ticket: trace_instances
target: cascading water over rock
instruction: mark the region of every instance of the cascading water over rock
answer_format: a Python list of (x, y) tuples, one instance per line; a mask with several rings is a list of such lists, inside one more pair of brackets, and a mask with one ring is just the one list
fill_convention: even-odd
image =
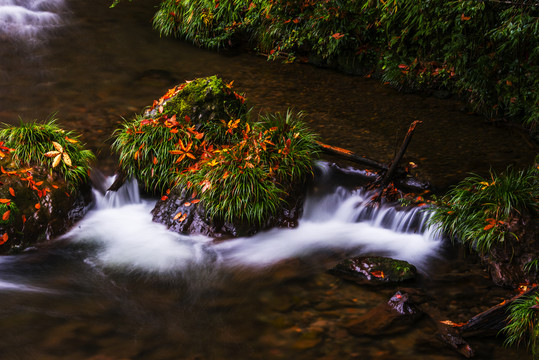
[(102, 265), (123, 266), (160, 272), (177, 270), (188, 264), (197, 264), (211, 263), (213, 267), (218, 263), (223, 266), (245, 266), (252, 267), (269, 266), (283, 260), (324, 252), (344, 252), (356, 255), (369, 253), (389, 256), (408, 261), (419, 267), (431, 256), (435, 255), (440, 243), (432, 230), (425, 224), (430, 214), (417, 210), (398, 210), (389, 206), (373, 207), (368, 204), (369, 194), (358, 190), (348, 190), (342, 187), (317, 195), (308, 195), (303, 215), (296, 229), (274, 229), (248, 237), (238, 238), (218, 243), (207, 237), (182, 235), (168, 231), (165, 226), (152, 222), (150, 212), (156, 201), (139, 198), (137, 182), (128, 182), (117, 192), (101, 193), (95, 190), (96, 206), (66, 237), (76, 242), (90, 242), (98, 245), (97, 259)]
[(27, 41), (35, 40), (43, 31), (51, 29), (62, 24), (60, 13), (64, 7), (64, 0), (0, 0), (0, 39), (13, 39)]

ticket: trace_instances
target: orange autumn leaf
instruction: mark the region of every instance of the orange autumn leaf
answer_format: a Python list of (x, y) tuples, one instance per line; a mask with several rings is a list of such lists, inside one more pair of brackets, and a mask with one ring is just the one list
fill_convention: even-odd
[(153, 160), (153, 164), (155, 165), (159, 162), (158, 161), (157, 157), (154, 156)]
[(486, 221), (488, 224), (482, 229), (486, 231), (496, 226), (496, 219), (491, 218), (487, 218)]
[(35, 185), (37, 186), (41, 186), (43, 183), (43, 181), (38, 181), (40, 182), (36, 182)]
[(4, 204), (9, 203), (10, 203), (11, 200), (7, 199), (0, 199), (0, 203)]
[(336, 39), (341, 39), (343, 36), (344, 38), (344, 34), (338, 33), (336, 33), (332, 35), (331, 36)]
[(11, 187), (9, 187), (9, 192), (11, 195), (11, 196), (15, 197), (15, 192), (13, 188)]
[(27, 220), (25, 215), (22, 215), (22, 219), (23, 223), (23, 225), (26, 221)]
[(7, 242), (8, 238), (8, 234), (6, 233), (4, 233), (2, 237), (0, 239), (0, 245), (1, 245)]
[(187, 217), (187, 213), (184, 213), (178, 220), (179, 222), (183, 222)]
[(41, 206), (39, 203), (36, 203), (35, 206), (35, 208), (39, 210)]
[(384, 278), (385, 276), (383, 272), (384, 271), (372, 271), (371, 274), (372, 275), (378, 278)]
[(467, 21), (471, 19), (471, 17), (467, 16), (466, 16), (463, 14), (461, 14), (461, 21)]
[(186, 202), (183, 204), (186, 208), (187, 207), (191, 206), (191, 202)]
[(201, 201), (199, 200), (201, 199), (193, 199), (195, 200), (191, 200), (191, 204), (195, 204)]
[(178, 212), (173, 218), (173, 220), (176, 220), (182, 216), (182, 212)]
[(166, 201), (168, 198), (169, 197), (165, 195), (161, 197), (161, 201)]
[(7, 221), (9, 219), (10, 215), (10, 210), (7, 210), (3, 215), (2, 217), (3, 221)]

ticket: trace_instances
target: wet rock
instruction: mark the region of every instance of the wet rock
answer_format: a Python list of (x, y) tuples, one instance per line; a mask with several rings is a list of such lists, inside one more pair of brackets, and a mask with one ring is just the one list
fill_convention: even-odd
[(422, 314), (421, 310), (414, 303), (410, 294), (398, 291), (393, 295), (389, 301), (374, 308), (364, 315), (352, 320), (345, 324), (345, 328), (351, 333), (358, 336), (368, 335), (369, 336), (393, 334), (400, 332), (407, 328), (410, 324), (417, 320)]
[(276, 215), (269, 218), (265, 224), (260, 225), (240, 223), (232, 223), (218, 219), (210, 219), (205, 213), (204, 205), (189, 191), (183, 188), (178, 187), (171, 190), (169, 194), (158, 201), (152, 211), (153, 221), (164, 224), (172, 231), (184, 234), (200, 234), (215, 238), (226, 239), (226, 238), (251, 235), (259, 231), (273, 227), (288, 228), (296, 227), (302, 210), (305, 196), (304, 186), (297, 188), (296, 194), (292, 193), (284, 203)]
[(515, 218), (509, 222), (509, 231), (515, 235), (508, 234), (502, 243), (493, 246), (489, 254), (482, 256), (481, 260), (486, 267), (493, 282), (498, 286), (511, 287), (515, 288), (524, 283), (539, 283), (539, 240), (539, 220), (530, 216)]
[(14, 172), (4, 173), (0, 176), (0, 197), (4, 199), (10, 199), (10, 203), (2, 204), (2, 219), (0, 223), (0, 236), (4, 233), (7, 239), (0, 247), (0, 254), (17, 253), (41, 242), (47, 241), (66, 232), (72, 225), (86, 214), (92, 201), (91, 189), (88, 182), (77, 189), (71, 189), (59, 179), (51, 179), (44, 169), (32, 168), (31, 175)]
[(417, 272), (416, 267), (405, 261), (382, 257), (356, 257), (342, 261), (333, 268), (328, 271), (332, 274), (350, 280), (362, 285), (367, 284), (371, 285), (393, 283), (398, 283), (415, 279)]

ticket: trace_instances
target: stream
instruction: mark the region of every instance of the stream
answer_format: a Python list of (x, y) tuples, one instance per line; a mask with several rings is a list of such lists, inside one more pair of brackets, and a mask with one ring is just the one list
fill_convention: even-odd
[[(419, 269), (418, 281), (404, 286), (424, 289), (449, 319), (459, 323), (512, 295), (510, 291), (493, 286), (474, 256), (465, 255), (445, 244), (427, 224), (428, 213), (385, 207), (372, 211), (364, 206), (369, 194), (358, 189), (354, 170), (335, 172), (329, 159), (317, 163), (320, 173), (306, 201), (303, 216), (297, 229), (280, 229), (218, 243), (207, 237), (178, 235), (151, 221), (150, 211), (156, 200), (142, 197), (134, 181), (125, 185), (117, 194), (94, 192), (95, 204), (87, 215), (62, 237), (20, 255), (0, 257), (0, 359), (118, 359), (457, 359), (462, 357), (433, 338), (434, 325), (425, 317), (403, 332), (373, 337), (352, 336), (342, 325), (387, 301), (399, 287), (362, 287), (328, 274), (326, 270), (348, 256), (369, 254), (390, 256), (411, 262)], [(490, 168), (502, 170), (508, 165), (529, 166), (539, 149), (520, 129), (489, 126), (483, 118), (462, 112), (460, 102), (400, 93), (375, 81), (305, 65), (267, 62), (263, 57), (231, 51), (219, 54), (172, 39), (162, 38), (150, 27), (156, 1), (134, 0), (109, 10), (110, 1), (40, 0), (0, 0), (0, 121), (11, 124), (56, 116), (60, 125), (81, 132), (83, 141), (99, 155), (95, 171), (102, 171), (110, 184), (118, 160), (109, 151), (111, 133), (126, 119), (139, 112), (175, 84), (198, 77), (217, 74), (234, 83), (235, 89), (246, 93), (254, 112), (304, 110), (308, 121), (326, 143), (346, 148), (379, 161), (390, 162), (411, 121), (421, 120), (404, 160), (418, 163), (417, 175), (432, 182), (435, 189), (445, 189), (472, 171), (487, 175)], [(530, 359), (525, 349), (504, 349), (501, 339), (469, 338), (479, 359)]]

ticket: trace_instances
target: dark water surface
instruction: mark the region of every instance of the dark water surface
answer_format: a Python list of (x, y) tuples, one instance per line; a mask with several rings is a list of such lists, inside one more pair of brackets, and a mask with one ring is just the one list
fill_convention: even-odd
[[(354, 337), (342, 325), (390, 298), (398, 288), (364, 288), (335, 278), (324, 271), (343, 255), (332, 252), (289, 259), (265, 268), (221, 268), (208, 261), (163, 275), (139, 270), (97, 266), (87, 254), (98, 251), (90, 246), (60, 241), (30, 254), (0, 258), (0, 359), (354, 359), (457, 359), (461, 356), (439, 345), (433, 337), (434, 327), (426, 317), (407, 331), (377, 337)], [(530, 165), (539, 148), (517, 129), (487, 126), (481, 117), (461, 113), (459, 102), (401, 94), (375, 81), (303, 65), (285, 65), (247, 54), (221, 55), (174, 40), (162, 38), (150, 28), (154, 2), (139, 0), (109, 10), (110, 1), (67, 1), (58, 11), (65, 23), (48, 30), (48, 36), (36, 37), (32, 44), (0, 36), (0, 122), (16, 123), (19, 116), (24, 120), (43, 119), (56, 112), (60, 125), (82, 132), (83, 140), (99, 154), (99, 167), (112, 174), (116, 163), (108, 150), (110, 136), (118, 124), (151, 103), (174, 84), (198, 77), (218, 74), (246, 93), (256, 111), (285, 111), (290, 107), (308, 112), (310, 122), (326, 142), (380, 161), (390, 161), (410, 122), (421, 119), (406, 158), (419, 164), (420, 174), (442, 189), (472, 171), (486, 173), (490, 167), (503, 170), (508, 164)], [(464, 321), (512, 293), (492, 286), (481, 267), (448, 250), (427, 265), (419, 283), (448, 317), (455, 322)], [(481, 359), (529, 359), (525, 351), (506, 350), (492, 339), (469, 339)]]

